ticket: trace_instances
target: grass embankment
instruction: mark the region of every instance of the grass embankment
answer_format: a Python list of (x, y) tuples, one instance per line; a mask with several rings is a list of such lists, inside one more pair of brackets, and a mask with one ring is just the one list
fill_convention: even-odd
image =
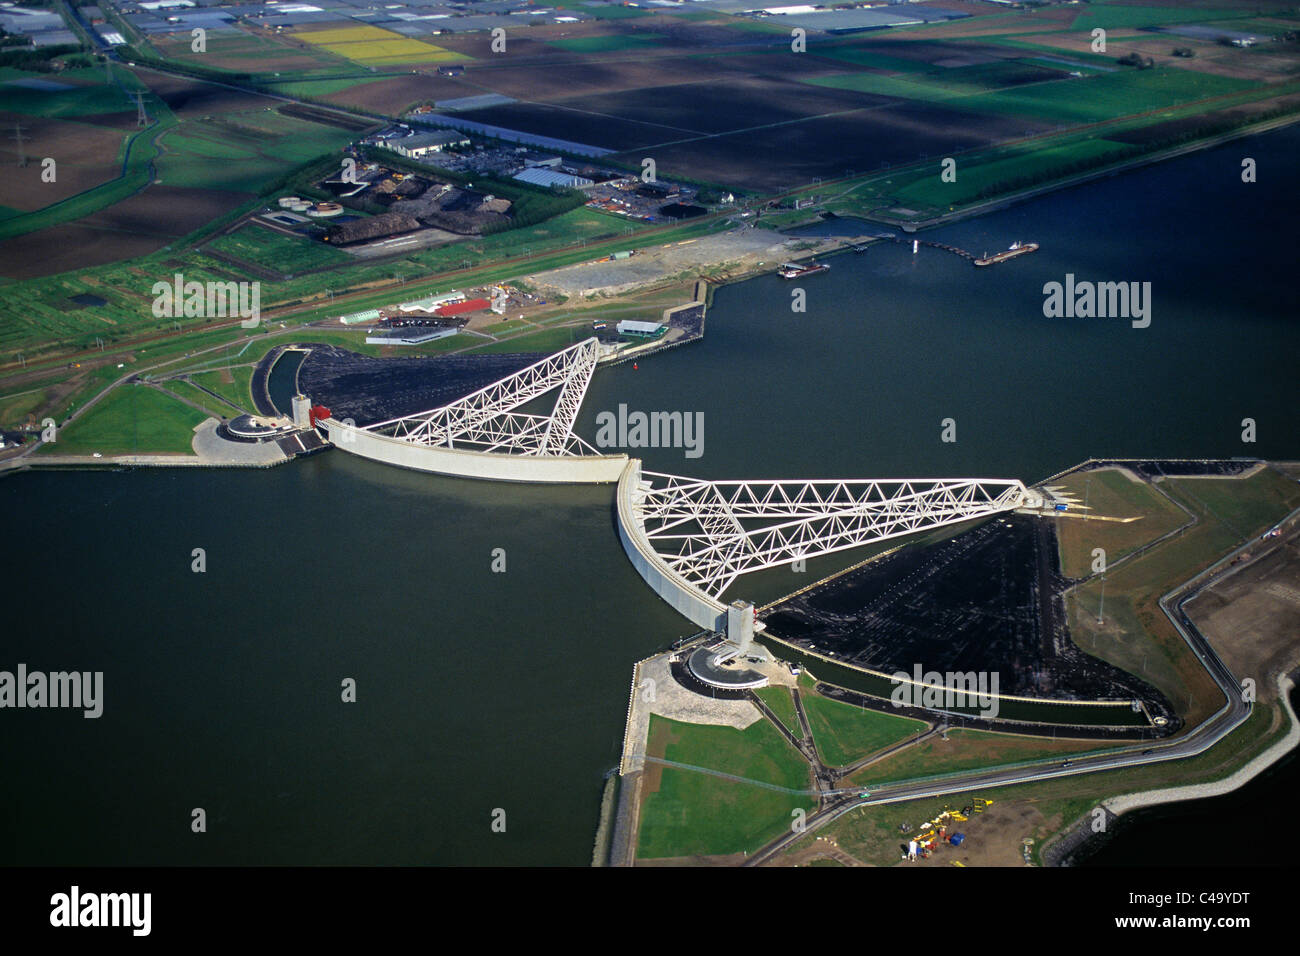
[(800, 736), (802, 732), (799, 723), (790, 692), (787, 688), (779, 686), (769, 686), (754, 691), (760, 700), (774, 713), (782, 725), (794, 735)]
[(1281, 518), (1300, 504), (1300, 486), (1267, 466), (1246, 478), (1216, 478), (1164, 479), (1156, 484), (1198, 516), (1197, 524), (1106, 573), (1104, 606), (1101, 598), (1102, 580), (1098, 575), (1073, 590), (1067, 598), (1066, 609), (1073, 639), (1081, 648), (1147, 680), (1161, 691), (1191, 724), (1198, 724), (1223, 705), (1222, 694), (1157, 604), (1160, 598)]
[(1058, 540), (1063, 574), (1072, 578), (1083, 578), (1093, 573), (1094, 549), (1103, 548), (1106, 566), (1113, 565), (1142, 546), (1175, 529), (1190, 520), (1181, 510), (1148, 484), (1117, 469), (1071, 473), (1054, 483), (1074, 495), (1090, 509), (1086, 514), (1110, 517), (1139, 519), (1126, 523), (1068, 518), (1057, 519)]
[[(1188, 760), (1148, 765), (1140, 768), (1079, 775), (1036, 783), (955, 792), (949, 796), (857, 809), (817, 832), (833, 839), (848, 852), (864, 862), (887, 866), (899, 861), (900, 821), (918, 823), (947, 808), (962, 807), (974, 796), (994, 799), (1001, 804), (1023, 804), (1038, 812), (1037, 821), (1013, 838), (1032, 837), (1036, 841), (1031, 854), (1036, 862), (1045, 839), (1068, 826), (1109, 797), (1120, 794), (1224, 779), (1282, 736), (1286, 730), (1282, 709), (1276, 702), (1258, 705), (1245, 724), (1206, 753)], [(978, 841), (978, 818), (967, 828)], [(791, 853), (807, 843), (792, 846)]]
[(222, 396), (237, 407), (251, 410), (253, 406), (251, 395), (252, 366), (237, 366), (227, 371), (223, 369), (191, 375), (192, 381)]
[(259, 268), (291, 276), (308, 271), (352, 262), (356, 260), (339, 248), (305, 237), (288, 236), (269, 228), (249, 222), (234, 231), (221, 236), (207, 244), (205, 248)]
[(825, 764), (832, 767), (840, 767), (913, 736), (927, 728), (923, 721), (859, 708), (843, 702), (825, 698), (813, 693), (804, 693), (802, 699), (818, 752)]
[[(158, 387), (166, 393), (170, 393), (199, 407), (209, 415), (218, 418), (230, 418), (239, 413), (223, 402), (218, 400), (186, 381), (178, 379), (160, 383)], [(179, 431), (182, 426), (178, 423), (175, 428)]]
[[(811, 796), (792, 794), (699, 772), (648, 763), (644, 780), (637, 856), (644, 858), (729, 854), (755, 850), (790, 824), (795, 808), (810, 812), (815, 805)], [(808, 789), (810, 782), (807, 764), (765, 719), (744, 730), (687, 724), (652, 715), (648, 748), (649, 754), (795, 790)]]
[(353, 132), (285, 115), (272, 109), (218, 113), (200, 122), (187, 120), (165, 138), (166, 153), (157, 161), (158, 179), (165, 185), (258, 194), (271, 182), (295, 166), (341, 149), (356, 136)]
[(947, 741), (935, 736), (859, 771), (849, 779), (856, 785), (870, 785), (918, 779), (936, 775), (1046, 759), (1057, 755), (1083, 753), (1108, 749), (1104, 742), (1070, 739), (1053, 739), (961, 729), (948, 731)]
[(107, 363), (96, 368), (83, 370), (58, 369), (34, 383), (27, 383), (0, 394), (0, 427), (19, 427), (30, 423), (34, 425), (48, 416), (60, 422), (91, 398), (120, 377), (126, 374), (126, 370), (116, 368), (116, 363)]
[[(112, 179), (42, 208), (9, 216), (0, 221), (0, 241), (80, 219), (127, 199), (150, 183), (150, 163), (159, 156), (158, 140), (177, 126), (177, 119), (165, 105), (150, 103), (148, 109), (152, 122), (148, 127), (131, 131), (124, 136), (113, 163), (116, 171)], [(126, 90), (116, 85), (88, 86), (55, 92), (20, 89), (17, 95), (9, 88), (4, 88), (0, 98), (0, 108), (52, 118), (74, 118), (123, 111), (135, 107), (127, 92), (145, 90), (144, 85), (123, 70), (116, 72)], [(103, 72), (94, 71), (102, 79)]]
[(41, 453), (56, 455), (89, 455), (96, 452), (106, 455), (177, 453), (191, 454), (192, 431), (206, 416), (151, 387), (140, 385), (121, 388), (109, 394), (81, 417), (58, 433), (56, 442), (42, 447)]

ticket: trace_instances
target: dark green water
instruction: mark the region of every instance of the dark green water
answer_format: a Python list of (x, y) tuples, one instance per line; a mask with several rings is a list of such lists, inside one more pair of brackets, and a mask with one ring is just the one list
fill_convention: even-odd
[[(1294, 866), (1288, 854), (1248, 839), (1230, 840), (1231, 831), (1251, 830), (1261, 823), (1274, 819), (1279, 806), (1286, 806), (1300, 785), (1300, 757), (1292, 751), (1246, 786), (1223, 796), (1139, 810), (1120, 818), (1113, 835), (1099, 839), (1093, 853), (1076, 861), (1076, 865), (1093, 867), (1188, 866)], [(1293, 690), (1290, 696), (1293, 709), (1300, 703), (1300, 692)]]
[[(105, 716), (95, 721), (65, 711), (0, 711), (0, 862), (59, 864), (162, 863), (587, 863), (603, 775), (619, 758), (631, 663), (694, 629), (649, 592), (624, 557), (614, 531), (611, 488), (550, 489), (474, 483), (401, 472), (332, 452), (268, 471), (158, 471), (26, 474), (0, 481), (7, 521), (0, 553), (11, 596), (0, 668), (104, 670)], [(978, 252), (1035, 239), (1041, 252), (985, 271), (945, 253), (891, 246), (833, 259), (833, 271), (792, 284), (769, 276), (719, 291), (704, 342), (596, 374), (578, 430), (591, 440), (597, 412), (617, 408), (705, 412), (704, 456), (689, 461), (680, 450), (644, 449), (648, 468), (709, 477), (1004, 476), (1034, 481), (1090, 456), (1300, 456), (1293, 234), (1300, 198), (1289, 182), (1300, 134), (1292, 129), (1064, 193), (931, 235)], [(1153, 324), (1139, 331), (1120, 319), (1044, 319), (1041, 286), (1070, 272), (1087, 279), (1152, 281)], [(737, 596), (773, 597), (855, 558), (851, 554), (810, 563), (807, 577), (777, 571), (736, 589)], [(1240, 184), (1241, 156), (1258, 159), (1260, 183)], [(807, 288), (808, 314), (789, 312), (791, 285)], [(1241, 418), (1257, 419), (1259, 443), (1240, 443)], [(342, 678), (358, 680), (358, 703), (340, 703)], [(957, 444), (939, 442), (942, 418), (957, 419)], [(207, 810), (208, 833), (189, 832), (193, 807)], [(206, 548), (207, 572), (191, 572), (191, 549)], [(506, 549), (507, 572), (490, 572), (493, 548)], [(506, 810), (506, 833), (491, 832), (493, 809)]]
[(297, 375), (300, 367), (308, 352), (296, 350), (285, 350), (272, 367), (266, 385), (268, 395), (277, 411), (283, 415), (292, 415), (292, 398), (298, 392)]

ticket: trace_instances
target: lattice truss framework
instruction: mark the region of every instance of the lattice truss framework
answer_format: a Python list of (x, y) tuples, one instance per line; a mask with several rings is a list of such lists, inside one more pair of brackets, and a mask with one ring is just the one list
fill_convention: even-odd
[[(593, 336), (447, 405), (436, 409), (377, 423), (365, 429), (417, 444), (528, 456), (555, 455), (581, 456), (603, 454), (573, 433), (572, 429), (597, 363), (599, 342)], [(514, 410), (558, 387), (559, 391), (553, 412), (548, 416), (521, 413)]]
[(718, 598), (742, 574), (1022, 507), (1026, 490), (1021, 481), (1001, 479), (915, 479), (792, 481), (708, 481), (644, 471), (632, 504), (651, 545), (675, 574), (713, 598)]

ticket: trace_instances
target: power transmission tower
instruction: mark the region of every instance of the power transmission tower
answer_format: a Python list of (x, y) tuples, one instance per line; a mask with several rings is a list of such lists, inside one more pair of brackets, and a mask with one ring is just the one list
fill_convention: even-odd
[(149, 125), (149, 119), (143, 103), (143, 92), (136, 92), (134, 96), (136, 100), (137, 110), (137, 123), (138, 127), (145, 127)]

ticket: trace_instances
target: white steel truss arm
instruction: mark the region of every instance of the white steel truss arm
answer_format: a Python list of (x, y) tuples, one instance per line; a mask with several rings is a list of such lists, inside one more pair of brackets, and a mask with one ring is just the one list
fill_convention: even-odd
[(703, 481), (675, 476), (643, 473), (649, 484), (637, 498), (637, 512), (651, 546), (676, 575), (716, 599), (742, 574), (895, 537), (1014, 509), (1024, 504), (1025, 486), (1015, 479), (910, 479), (831, 481)]
[[(475, 449), (524, 454), (587, 454), (595, 451), (571, 433), (599, 356), (599, 342), (595, 337), (582, 341), (446, 406), (370, 425), (365, 430), (387, 434), (410, 443), (454, 447), (460, 442)], [(518, 414), (514, 410), (557, 387), (561, 390), (554, 413), (547, 417)]]
[(549, 418), (540, 445), (539, 454), (564, 454), (576, 420), (596, 366), (598, 356), (597, 339), (592, 338), (579, 345), (589, 346), (582, 354), (582, 358), (573, 363), (561, 387), (552, 414)]

